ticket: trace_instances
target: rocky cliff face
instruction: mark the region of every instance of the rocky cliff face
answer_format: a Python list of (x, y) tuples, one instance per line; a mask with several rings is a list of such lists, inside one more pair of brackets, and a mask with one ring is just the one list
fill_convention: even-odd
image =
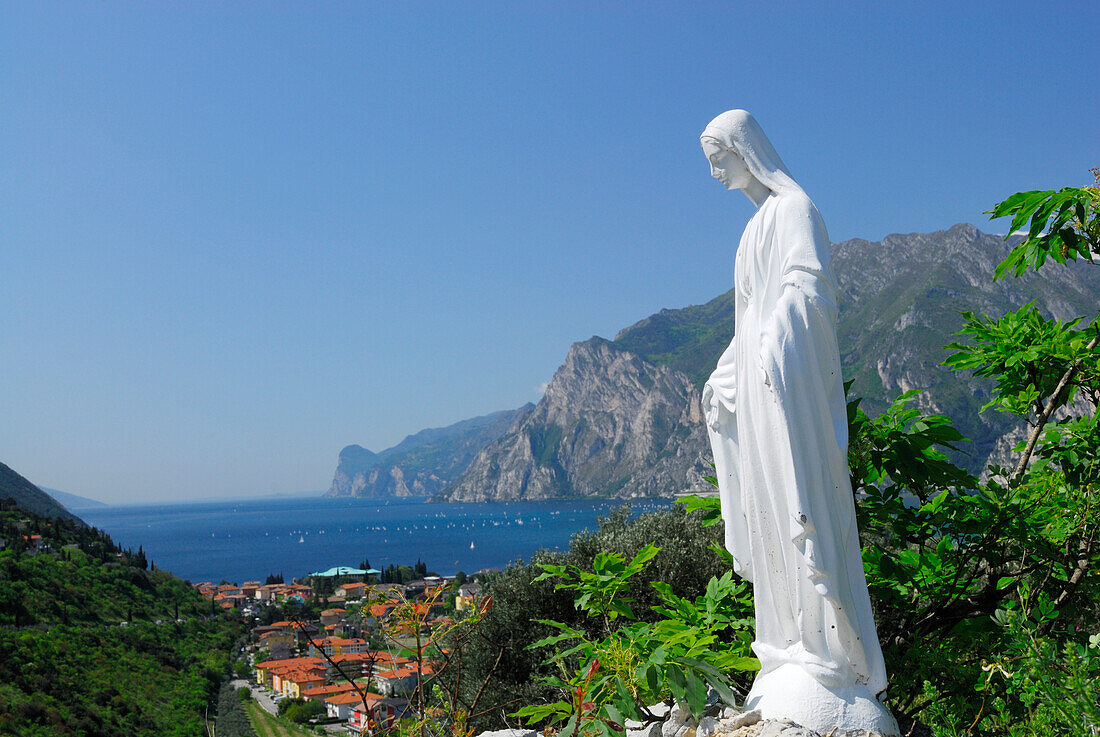
[(972, 225), (960, 224), (947, 230), (926, 234), (890, 235), (881, 242), (847, 241), (834, 246), (833, 268), (839, 282), (841, 310), (838, 331), (846, 379), (854, 380), (852, 393), (865, 398), (863, 406), (871, 415), (883, 409), (891, 398), (911, 389), (923, 390), (916, 402), (923, 412), (949, 415), (963, 434), (973, 440), (966, 449), (968, 455), (957, 459), (976, 472), (984, 469), (992, 451), (1019, 425), (1011, 416), (993, 411), (978, 413), (990, 397), (991, 383), (966, 372), (954, 372), (941, 365), (950, 353), (945, 347), (962, 325), (964, 311), (997, 316), (1033, 301), (1044, 314), (1062, 319), (1095, 314), (1100, 301), (1100, 269), (1080, 264), (1066, 268), (1052, 263), (1038, 274), (992, 282), (992, 275), (997, 264), (1007, 255), (1009, 248), (1001, 237), (982, 233)]
[(478, 451), (504, 433), (517, 419), (531, 412), (535, 405), (528, 404), (520, 408), (465, 420), (447, 427), (424, 430), (409, 436), (392, 448), (376, 453), (356, 445), (347, 446), (341, 452), (332, 484), (325, 496), (384, 497), (430, 496), (437, 493), (463, 471)]
[[(455, 501), (531, 499), (572, 496), (628, 497), (638, 495), (668, 495), (699, 488), (709, 453), (699, 408), (699, 389), (733, 334), (733, 293), (726, 293), (706, 304), (657, 313), (620, 332), (613, 343), (599, 338), (574, 345), (535, 410), (481, 450), (465, 471), (437, 497)], [(998, 448), (1011, 447), (1011, 434), (1018, 429), (1012, 418), (996, 412), (977, 413), (989, 399), (990, 385), (970, 375), (947, 370), (941, 364), (949, 353), (943, 348), (962, 324), (961, 310), (996, 315), (1034, 300), (1043, 311), (1058, 318), (1095, 314), (1100, 292), (1100, 275), (1085, 267), (1047, 267), (1042, 274), (992, 283), (992, 272), (1009, 250), (1001, 237), (983, 234), (970, 224), (928, 234), (890, 235), (881, 242), (851, 240), (833, 246), (833, 267), (840, 289), (839, 339), (846, 379), (854, 379), (853, 393), (864, 398), (863, 405), (872, 415), (909, 388), (925, 391), (917, 401), (922, 410), (952, 416), (960, 430), (974, 441), (959, 460), (979, 472)]]
[(703, 464), (700, 455), (705, 439), (698, 393), (689, 376), (668, 367), (656, 366), (600, 337), (573, 345), (534, 411), (515, 422), (508, 432), (482, 450), (456, 482), (444, 490), (443, 497), (451, 501), (494, 501), (572, 496), (624, 498), (659, 495), (702, 488)]

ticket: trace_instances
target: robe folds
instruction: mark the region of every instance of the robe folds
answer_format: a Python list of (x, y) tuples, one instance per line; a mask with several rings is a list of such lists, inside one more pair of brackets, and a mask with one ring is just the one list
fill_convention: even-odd
[(801, 190), (769, 194), (745, 229), (735, 257), (735, 335), (704, 388), (703, 398), (726, 529), (726, 547), (733, 554), (735, 571), (753, 583), (757, 629), (753, 649), (761, 662), (761, 676), (784, 664), (795, 663), (827, 688), (862, 683), (876, 693), (886, 688), (885, 668), (875, 629), (861, 558), (847, 460), (847, 418), (836, 333), (836, 284), (829, 267), (829, 240), (817, 208)]

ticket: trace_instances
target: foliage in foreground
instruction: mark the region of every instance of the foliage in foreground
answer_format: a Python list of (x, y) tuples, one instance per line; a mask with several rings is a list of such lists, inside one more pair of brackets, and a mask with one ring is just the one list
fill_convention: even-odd
[[(460, 712), (469, 728), (476, 731), (518, 726), (518, 720), (506, 717), (523, 706), (551, 703), (560, 700), (559, 689), (545, 680), (561, 673), (556, 664), (547, 661), (547, 649), (530, 647), (541, 639), (562, 633), (556, 626), (538, 620), (552, 620), (582, 633), (594, 643), (608, 635), (603, 622), (576, 608), (570, 590), (557, 588), (551, 579), (538, 580), (544, 571), (543, 565), (568, 566), (570, 570), (592, 572), (594, 559), (601, 553), (619, 555), (623, 561), (634, 559), (647, 545), (658, 539), (662, 547), (639, 572), (630, 576), (622, 594), (630, 599), (632, 611), (642, 623), (654, 623), (666, 617), (652, 608), (672, 596), (693, 602), (706, 594), (709, 580), (722, 577), (729, 569), (728, 563), (711, 548), (720, 539), (717, 528), (701, 528), (698, 519), (679, 506), (674, 509), (641, 515), (632, 520), (628, 509), (620, 507), (601, 519), (597, 530), (578, 532), (565, 553), (538, 553), (530, 564), (515, 563), (486, 584), (487, 606), (480, 621), (462, 640), (451, 645), (449, 659), (452, 664), (435, 682), (452, 712)], [(667, 582), (667, 590), (658, 592), (653, 583)]]
[[(985, 411), (1005, 412), (1018, 418), (1024, 433), (1006, 468), (993, 468), (981, 479), (952, 464), (945, 452), (966, 442), (946, 416), (923, 415), (911, 405), (916, 393), (903, 394), (881, 417), (869, 418), (854, 401), (850, 407), (852, 480), (858, 497), (865, 566), (891, 680), (890, 706), (904, 718), (921, 720), (937, 735), (1080, 735), (1100, 733), (1100, 618), (1098, 613), (1100, 550), (1100, 431), (1095, 410), (1100, 399), (1100, 322), (1092, 315), (1066, 321), (1053, 320), (1029, 304), (999, 317), (967, 313), (946, 365), (987, 378), (993, 386)], [(1029, 223), (1028, 235), (1014, 247), (993, 278), (1078, 259), (1093, 261), (1100, 255), (1100, 188), (1087, 188), (1015, 194), (992, 210), (993, 217), (1012, 216), (1011, 231)]]
[[(532, 723), (564, 724), (559, 736), (568, 737), (574, 733), (610, 737), (611, 731), (622, 731), (626, 718), (645, 723), (660, 721), (647, 707), (674, 697), (698, 719), (706, 706), (708, 686), (730, 705), (737, 703), (731, 674), (759, 669), (759, 662), (748, 653), (752, 630), (752, 602), (744, 582), (734, 582), (731, 570), (710, 579), (705, 592), (694, 600), (675, 595), (667, 582), (651, 583), (663, 599), (653, 610), (660, 618), (653, 622), (637, 621), (629, 591), (630, 582), (661, 549), (650, 543), (628, 562), (621, 554), (601, 552), (594, 558), (591, 572), (576, 566), (543, 564), (544, 573), (537, 580), (554, 580), (556, 589), (574, 591), (574, 606), (602, 624), (603, 637), (596, 640), (583, 631), (549, 619), (541, 622), (560, 631), (529, 646), (534, 649), (567, 644), (571, 647), (552, 651), (549, 660), (559, 672), (542, 680), (567, 699), (523, 707), (516, 714)], [(626, 621), (614, 630), (611, 623), (621, 619)]]
[(327, 713), (324, 704), (313, 699), (289, 698), (280, 702), (278, 706), (278, 715), (296, 724), (302, 724), (316, 717)]
[[(164, 571), (150, 570), (143, 553), (120, 549), (104, 532), (64, 520), (44, 518), (28, 512), (7, 500), (0, 500), (0, 537), (8, 541), (8, 546), (0, 552), (0, 625), (21, 627), (46, 624), (115, 623), (137, 619), (173, 619), (211, 614), (211, 604), (200, 597), (186, 583)], [(27, 549), (23, 537), (39, 534), (51, 552), (35, 554)]]

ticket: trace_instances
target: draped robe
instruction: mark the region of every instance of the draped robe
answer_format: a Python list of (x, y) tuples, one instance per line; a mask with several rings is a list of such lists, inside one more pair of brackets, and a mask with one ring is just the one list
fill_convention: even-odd
[(733, 554), (735, 571), (753, 583), (757, 632), (752, 648), (762, 663), (758, 680), (782, 664), (795, 663), (827, 688), (863, 683), (875, 694), (886, 687), (885, 667), (877, 639), (861, 559), (847, 461), (847, 419), (836, 335), (836, 286), (829, 267), (829, 243), (822, 219), (810, 199), (801, 190), (769, 194), (745, 229), (735, 257), (735, 335), (704, 388), (704, 403), (726, 527), (726, 547)]

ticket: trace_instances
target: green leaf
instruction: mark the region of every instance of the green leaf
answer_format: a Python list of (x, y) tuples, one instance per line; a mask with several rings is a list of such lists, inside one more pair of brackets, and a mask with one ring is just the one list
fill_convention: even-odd
[(632, 560), (628, 567), (631, 568), (637, 567), (640, 571), (641, 566), (656, 556), (660, 552), (661, 548), (655, 544), (649, 543), (642, 548)]
[(706, 700), (707, 692), (706, 685), (694, 670), (688, 670), (684, 672), (686, 684), (686, 698), (688, 706), (693, 716), (697, 719), (701, 716), (706, 704)]
[(535, 649), (558, 643), (563, 641), (576, 639), (584, 636), (583, 633), (573, 632), (559, 634), (546, 637), (528, 645), (526, 649)]
[(687, 681), (684, 672), (681, 668), (674, 667), (667, 670), (668, 685), (674, 697), (680, 702), (686, 704), (687, 702)]
[(520, 718), (527, 718), (527, 723), (532, 724), (539, 722), (551, 717), (563, 718), (565, 714), (571, 713), (572, 705), (563, 701), (558, 701), (554, 703), (524, 706), (511, 715)]
[(738, 657), (730, 659), (728, 663), (728, 667), (735, 670), (748, 671), (758, 671), (760, 668), (760, 663), (758, 659), (754, 657)]
[[(643, 717), (635, 700), (621, 678), (616, 678), (615, 681), (616, 694), (615, 703), (619, 710), (628, 717), (635, 720), (641, 720)], [(623, 722), (621, 718), (616, 721)]]
[(652, 663), (645, 666), (645, 682), (651, 694), (655, 694), (659, 691), (660, 683), (660, 674), (657, 667)]

